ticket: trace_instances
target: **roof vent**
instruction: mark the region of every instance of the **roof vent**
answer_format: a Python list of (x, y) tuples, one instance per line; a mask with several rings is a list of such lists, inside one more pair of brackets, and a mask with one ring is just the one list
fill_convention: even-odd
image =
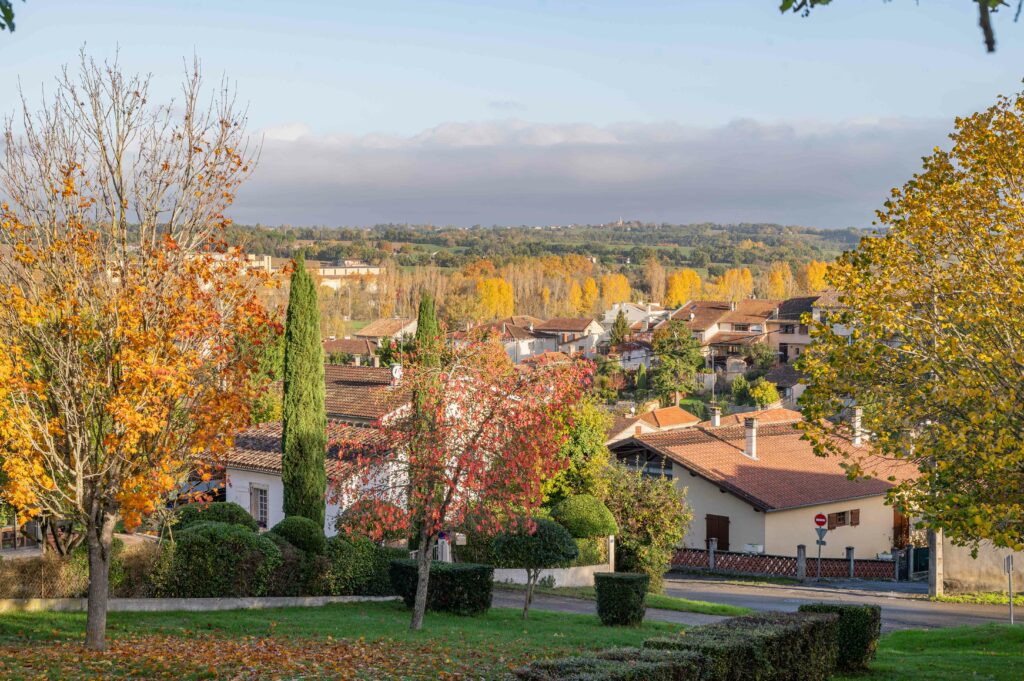
[(758, 420), (754, 417), (748, 417), (744, 419), (746, 446), (744, 451), (744, 455), (752, 459), (757, 459), (757, 440)]
[(721, 424), (721, 414), (722, 410), (720, 406), (714, 405), (709, 408), (710, 412), (710, 419), (712, 427), (719, 427)]

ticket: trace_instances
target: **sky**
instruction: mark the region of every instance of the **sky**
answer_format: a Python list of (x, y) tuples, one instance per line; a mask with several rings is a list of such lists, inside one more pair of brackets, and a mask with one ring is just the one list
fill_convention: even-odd
[(868, 226), (891, 189), (907, 181), (933, 147), (944, 145), (955, 118), (992, 105), (997, 95), (1019, 92), (1024, 74), (1024, 28), (1005, 10), (995, 17), (998, 53), (985, 54), (973, 0), (839, 0), (806, 18), (778, 13), (779, 0), (471, 0), (466, 2), (302, 0), (31, 0), (16, 3), (16, 32), (0, 34), (0, 114), (15, 111), (18, 86), (33, 103), (82, 47), (95, 58), (118, 57), (122, 70), (152, 74), (154, 100), (177, 96), (186, 60), (198, 55), (210, 85), (225, 76), (248, 106), (250, 130), (264, 144), (259, 166), (232, 207), (232, 218), (247, 223), (335, 226), (398, 222), (464, 225), (602, 223), (624, 218), (660, 222), (774, 222), (823, 227)]

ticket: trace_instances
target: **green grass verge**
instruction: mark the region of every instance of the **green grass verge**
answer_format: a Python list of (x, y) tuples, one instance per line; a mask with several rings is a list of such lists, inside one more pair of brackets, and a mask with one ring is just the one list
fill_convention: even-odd
[[(998, 605), (1008, 605), (1009, 601), (1007, 592), (972, 592), (967, 593), (947, 595), (932, 597), (931, 600), (942, 602), (973, 604)], [(1015, 593), (1014, 600), (1014, 604), (1018, 606), (1024, 606), (1024, 592)]]
[(916, 681), (945, 681), (961, 679), (975, 681), (1020, 681), (1024, 676), (1024, 627), (992, 624), (983, 626), (946, 629), (897, 631), (883, 636), (879, 645), (878, 655), (869, 672), (862, 675), (843, 677), (834, 677), (833, 681), (851, 681), (869, 679), (906, 679)]
[[(738, 606), (686, 599), (659, 594), (652, 594), (648, 593), (646, 601), (647, 607), (652, 608), (682, 612), (688, 612), (712, 615), (735, 616), (749, 614), (752, 610)], [(537, 586), (535, 593), (545, 594), (590, 600), (596, 600), (596, 595), (593, 587), (547, 587)], [(520, 591), (525, 590), (525, 585), (507, 584), (496, 584), (495, 588), (507, 589)]]
[(743, 583), (783, 585), (797, 585), (804, 584), (799, 580), (791, 577), (771, 576), (738, 575), (722, 572), (713, 572), (705, 570), (685, 570), (676, 568), (667, 576), (694, 577), (728, 583)]

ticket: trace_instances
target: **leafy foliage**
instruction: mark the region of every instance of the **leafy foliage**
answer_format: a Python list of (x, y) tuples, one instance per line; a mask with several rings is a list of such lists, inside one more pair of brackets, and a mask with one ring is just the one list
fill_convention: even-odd
[[(958, 120), (949, 150), (937, 150), (924, 159), (923, 169), (893, 194), (878, 217), (885, 229), (836, 261), (829, 274), (841, 307), (811, 327), (813, 341), (796, 366), (807, 375), (808, 388), (801, 398), (805, 413), (804, 430), (819, 454), (846, 456), (849, 475), (889, 475), (891, 466), (878, 458), (907, 463), (914, 476), (905, 476), (889, 496), (896, 507), (922, 517), (924, 526), (942, 528), (954, 542), (975, 546), (983, 539), (1018, 551), (1024, 546), (1024, 413), (1019, 409), (1024, 335), (1024, 209), (1014, 188), (1024, 182), (1024, 94), (1000, 99), (989, 109)], [(851, 402), (863, 408), (862, 429), (870, 434), (869, 446), (851, 452), (849, 423), (842, 417)]]
[(856, 672), (865, 670), (875, 657), (881, 629), (881, 608), (875, 605), (832, 604), (818, 603), (799, 605), (798, 612), (827, 613), (834, 613), (838, 615), (838, 650), (837, 669), (844, 672)]
[(335, 596), (356, 595), (372, 595), (376, 596), (391, 595), (395, 593), (391, 585), (390, 572), (390, 561), (398, 559), (404, 559), (409, 555), (406, 551), (378, 546), (364, 536), (335, 536), (327, 540), (325, 554), (327, 561), (320, 578), (323, 584), (322, 593)]
[[(493, 580), (493, 567), (466, 563), (443, 563), (435, 562), (430, 565), (430, 578), (426, 603), (427, 610), (474, 616), (486, 613), (491, 607)], [(393, 560), (390, 564), (391, 583), (396, 593), (402, 597), (407, 607), (413, 607), (416, 597), (418, 577), (418, 562), (413, 560)]]
[(271, 532), (283, 538), (298, 549), (307, 553), (318, 554), (323, 553), (326, 545), (326, 539), (323, 528), (314, 521), (302, 516), (290, 516), (285, 518), (272, 528)]
[(670, 478), (645, 476), (639, 471), (635, 472), (620, 464), (609, 466), (608, 475), (610, 486), (605, 501), (619, 528), (616, 543), (616, 569), (626, 572), (646, 572), (650, 577), (650, 589), (655, 592), (660, 591), (664, 575), (670, 564), (673, 551), (681, 540), (692, 518), (692, 513)]
[(581, 494), (567, 498), (552, 508), (551, 515), (553, 519), (568, 530), (572, 537), (579, 538), (586, 538), (604, 537), (618, 533), (618, 527), (613, 516), (606, 505), (599, 499), (592, 495), (586, 494)]
[(178, 507), (175, 512), (176, 522), (174, 526), (175, 533), (184, 530), (196, 524), (214, 522), (238, 525), (255, 532), (258, 528), (257, 522), (248, 511), (238, 504), (233, 502), (209, 502), (188, 504)]
[(652, 341), (653, 351), (657, 358), (657, 363), (652, 372), (652, 387), (663, 400), (671, 399), (676, 392), (687, 393), (696, 387), (695, 379), (696, 371), (703, 366), (705, 361), (699, 343), (693, 336), (687, 324), (677, 320), (671, 322), (655, 331)]
[(571, 410), (566, 438), (559, 449), (559, 456), (568, 462), (569, 466), (545, 482), (543, 488), (547, 503), (556, 503), (568, 497), (579, 494), (604, 495), (606, 482), (603, 472), (610, 459), (610, 454), (605, 443), (607, 431), (611, 422), (611, 415), (592, 399), (588, 398), (581, 401)]
[(645, 602), (650, 580), (649, 575), (644, 573), (596, 573), (593, 578), (597, 599), (597, 613), (603, 624), (607, 626), (635, 626), (643, 621), (646, 609)]
[(175, 541), (167, 543), (168, 550), (173, 551), (169, 588), (170, 592), (162, 595), (188, 598), (261, 596), (267, 594), (273, 574), (282, 561), (281, 551), (271, 539), (238, 525), (216, 522), (196, 523), (178, 534)]
[(620, 309), (617, 314), (610, 331), (610, 343), (613, 348), (622, 343), (629, 335), (630, 331), (628, 322), (622, 309)]
[(542, 569), (568, 566), (578, 555), (578, 548), (569, 532), (561, 524), (540, 517), (531, 521), (519, 523), (515, 529), (499, 533), (493, 540), (493, 554), (499, 567), (526, 569), (527, 575), (527, 586), (522, 619), (527, 619), (534, 588)]
[(5, 30), (12, 32), (15, 30), (14, 17), (14, 9), (13, 0), (0, 0), (0, 31)]

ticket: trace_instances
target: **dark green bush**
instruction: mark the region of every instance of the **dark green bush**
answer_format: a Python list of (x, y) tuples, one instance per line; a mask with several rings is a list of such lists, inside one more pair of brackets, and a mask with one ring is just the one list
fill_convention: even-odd
[(644, 649), (696, 651), (704, 657), (706, 678), (716, 681), (827, 681), (834, 671), (837, 653), (837, 616), (832, 614), (774, 613), (760, 613), (690, 629), (680, 636), (655, 638), (644, 642)]
[(875, 656), (880, 633), (881, 619), (881, 608), (876, 605), (806, 604), (799, 607), (799, 612), (828, 613), (838, 614), (838, 653), (837, 668), (842, 671), (852, 672), (864, 670)]
[(639, 625), (645, 616), (645, 601), (650, 577), (643, 573), (596, 573), (594, 577), (598, 615), (604, 625)]
[(698, 654), (688, 651), (672, 651), (632, 649), (626, 648), (601, 652), (594, 657), (575, 657), (538, 661), (514, 671), (514, 677), (520, 681), (705, 681), (702, 658)]
[(171, 592), (163, 595), (181, 597), (238, 597), (267, 595), (272, 576), (282, 561), (282, 553), (273, 540), (239, 525), (217, 522), (203, 522), (191, 525), (183, 531), (176, 532), (173, 544), (173, 556), (168, 582), (165, 587)]
[(551, 513), (552, 519), (559, 523), (569, 531), (574, 538), (581, 538), (605, 537), (618, 533), (618, 528), (615, 519), (606, 505), (594, 496), (587, 494), (582, 494), (567, 498), (552, 508)]
[(281, 562), (271, 575), (266, 595), (275, 596), (301, 596), (320, 595), (311, 588), (311, 569), (313, 565), (313, 557), (290, 543), (284, 537), (273, 532), (267, 532), (263, 536), (272, 541), (280, 551), (282, 558)]
[[(478, 615), (487, 612), (491, 605), (493, 582), (493, 567), (466, 563), (443, 563), (435, 561), (431, 563), (427, 597), (427, 609), (463, 615)], [(391, 583), (396, 594), (401, 596), (407, 607), (412, 607), (415, 600), (418, 577), (418, 564), (413, 559), (391, 560), (390, 567)]]
[(326, 560), (323, 570), (313, 579), (321, 584), (316, 590), (327, 595), (364, 595), (377, 596), (394, 595), (390, 578), (390, 560), (408, 557), (408, 553), (403, 550), (377, 546), (368, 538), (356, 535), (346, 536), (338, 535), (327, 540), (324, 555)]
[(566, 566), (578, 556), (578, 549), (571, 535), (562, 525), (550, 520), (539, 518), (533, 520), (534, 529), (531, 533), (524, 527), (499, 534), (493, 540), (493, 553), (497, 566), (505, 568), (518, 568), (533, 570)]
[(248, 511), (238, 504), (231, 502), (213, 502), (188, 504), (178, 508), (175, 513), (177, 523), (172, 527), (175, 534), (195, 524), (205, 522), (218, 522), (242, 526), (254, 532), (258, 531), (258, 524)]
[(578, 550), (578, 555), (572, 564), (577, 566), (606, 564), (608, 561), (608, 544), (606, 538), (594, 537), (596, 538), (574, 539)]
[(285, 518), (269, 531), (282, 537), (294, 547), (305, 552), (315, 554), (323, 553), (326, 545), (326, 537), (322, 527), (312, 520), (302, 516), (291, 516)]

